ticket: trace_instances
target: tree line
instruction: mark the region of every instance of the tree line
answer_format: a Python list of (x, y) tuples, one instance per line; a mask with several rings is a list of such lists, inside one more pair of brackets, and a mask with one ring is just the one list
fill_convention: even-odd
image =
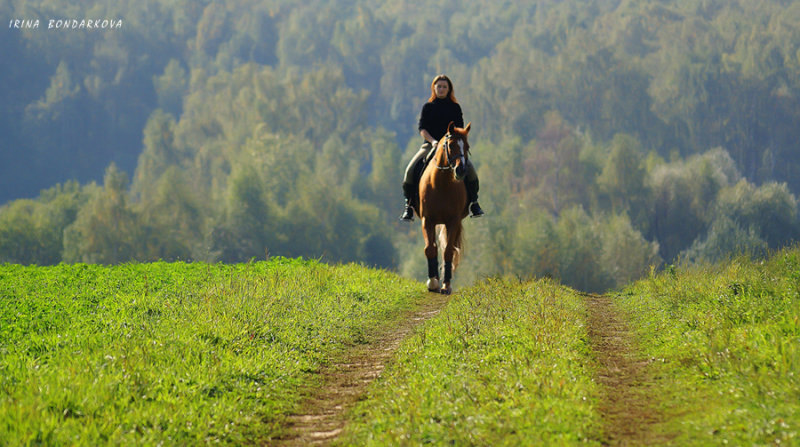
[(168, 0), (102, 5), (89, 1), (32, 0), (0, 4), (0, 16), (20, 19), (70, 16), (123, 19), (123, 29), (91, 33), (83, 31), (8, 30), (0, 35), (0, 48), (15, 62), (0, 72), (1, 122), (0, 195), (0, 261), (41, 264), (166, 259), (236, 262), (273, 255), (317, 257), (333, 262), (355, 261), (398, 270), (413, 277), (424, 273), (419, 230), (395, 222), (402, 203), (399, 185), (404, 165), (419, 143), (415, 122), (433, 76), (444, 71), (455, 81), (455, 93), (473, 127), (471, 142), (488, 218), (467, 224), (468, 250), (461, 277), (495, 275), (552, 276), (583, 290), (604, 290), (624, 283), (666, 263), (714, 261), (738, 252), (760, 254), (796, 240), (800, 157), (794, 149), (797, 139), (800, 5), (774, 0), (759, 2), (708, 0), (675, 1), (553, 0), (491, 4), (481, 0), (429, 2), (424, 9), (411, 0), (311, 1), (250, 0), (242, 2)]

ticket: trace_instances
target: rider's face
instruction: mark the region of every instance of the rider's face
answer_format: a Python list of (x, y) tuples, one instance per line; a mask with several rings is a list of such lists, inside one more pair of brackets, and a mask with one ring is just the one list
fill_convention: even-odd
[(449, 93), (449, 86), (447, 80), (440, 80), (435, 83), (434, 87), (437, 98), (446, 98)]

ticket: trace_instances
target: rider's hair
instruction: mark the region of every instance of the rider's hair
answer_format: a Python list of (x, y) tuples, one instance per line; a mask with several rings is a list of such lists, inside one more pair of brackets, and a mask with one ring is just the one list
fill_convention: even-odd
[(448, 84), (448, 90), (449, 88), (448, 97), (452, 102), (457, 103), (457, 101), (454, 95), (453, 83), (446, 75), (440, 74), (434, 78), (431, 84), (431, 95), (428, 100), (428, 102), (433, 102), (437, 98), (435, 90), (435, 86), (438, 81), (445, 80)]

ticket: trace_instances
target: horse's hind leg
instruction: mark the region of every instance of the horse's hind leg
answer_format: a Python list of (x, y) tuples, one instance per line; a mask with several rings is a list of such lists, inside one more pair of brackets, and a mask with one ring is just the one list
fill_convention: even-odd
[(428, 277), (427, 286), (430, 291), (438, 291), (439, 285), (438, 260), (438, 248), (436, 244), (435, 224), (430, 224), (428, 220), (422, 217), (422, 223), (425, 246), (424, 252), (428, 263)]

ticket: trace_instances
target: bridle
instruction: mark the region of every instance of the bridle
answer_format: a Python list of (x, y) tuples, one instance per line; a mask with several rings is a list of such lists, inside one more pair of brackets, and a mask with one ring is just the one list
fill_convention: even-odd
[[(444, 150), (445, 148), (445, 157), (447, 162), (446, 166), (437, 165), (437, 169), (442, 170), (451, 170), (455, 169), (455, 161), (451, 160), (450, 153), (450, 142), (455, 138), (448, 132), (445, 137)], [(455, 160), (461, 159), (462, 165), (466, 166), (466, 155), (469, 149), (463, 145), (465, 141), (463, 137), (458, 139), (458, 144), (462, 145), (461, 148), (461, 156)]]

